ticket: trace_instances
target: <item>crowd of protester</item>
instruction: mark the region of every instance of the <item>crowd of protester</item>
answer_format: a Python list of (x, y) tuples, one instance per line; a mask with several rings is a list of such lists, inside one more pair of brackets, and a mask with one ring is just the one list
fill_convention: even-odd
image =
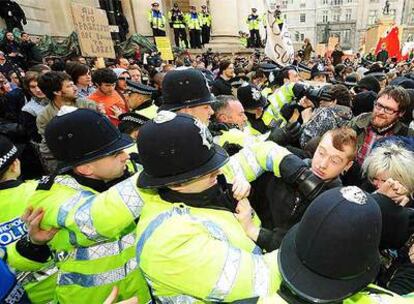
[[(270, 296), (268, 303), (339, 303), (363, 291), (385, 303), (411, 303), (410, 293), (414, 292), (414, 174), (414, 62), (388, 59), (373, 62), (360, 55), (349, 57), (339, 52), (323, 57), (297, 54), (292, 65), (280, 67), (260, 52), (245, 56), (210, 53), (194, 56), (187, 52), (170, 62), (152, 58), (118, 58), (101, 66), (98, 59), (79, 56), (38, 58), (35, 45), (25, 32), (17, 42), (11, 33), (7, 33), (0, 47), (0, 202), (0, 245), (6, 247), (2, 256), (12, 269), (33, 275), (38, 269), (29, 260), (42, 264), (48, 261), (48, 271), (28, 282), (18, 279), (33, 303), (46, 303), (57, 299), (61, 303), (104, 303), (111, 303), (136, 296), (140, 302), (175, 303), (247, 301), (254, 304)], [(12, 240), (2, 234), (14, 219), (10, 214), (23, 217), (27, 226), (26, 231)], [(228, 183), (234, 184), (219, 195), (207, 190), (223, 177), (217, 170), (222, 166)], [(123, 243), (138, 228), (136, 251)], [(139, 268), (129, 269), (129, 259), (138, 260)], [(35, 290), (42, 282), (48, 286), (46, 293)], [(187, 215), (181, 223), (174, 223), (170, 218)], [(276, 300), (274, 281), (278, 281), (280, 299)], [(212, 198), (222, 200), (216, 209), (211, 207)], [(209, 176), (209, 187), (202, 188), (204, 181), (201, 176)], [(12, 261), (15, 251), (26, 260)], [(24, 184), (25, 191), (6, 192)], [(222, 268), (229, 273), (221, 276), (214, 271)], [(307, 273), (313, 271), (325, 280), (320, 280)], [(114, 262), (104, 262), (112, 256), (120, 259)], [(80, 280), (92, 273), (95, 279)], [(238, 268), (233, 275), (229, 263)], [(107, 277), (97, 279), (100, 273), (108, 273)], [(371, 283), (376, 283), (368, 292), (365, 288)], [(113, 242), (120, 251), (111, 251)], [(227, 197), (232, 192), (237, 202)], [(289, 269), (300, 264), (305, 268)], [(89, 248), (102, 248), (90, 253)], [(28, 228), (30, 238), (24, 238)], [(26, 208), (35, 205), (41, 209)]]

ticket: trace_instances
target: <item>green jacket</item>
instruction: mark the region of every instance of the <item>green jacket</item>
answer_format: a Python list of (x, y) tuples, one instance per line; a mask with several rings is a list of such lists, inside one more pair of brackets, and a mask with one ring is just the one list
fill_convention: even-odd
[(119, 299), (127, 299), (134, 296), (138, 296), (140, 303), (147, 303), (150, 299), (148, 288), (135, 260), (135, 221), (139, 218), (143, 203), (135, 189), (136, 175), (119, 183), (101, 194), (91, 188), (81, 185), (70, 175), (57, 176), (54, 180), (44, 179), (39, 183), (39, 187), (29, 200), (34, 208), (42, 207), (46, 212), (41, 223), (41, 228), (46, 229), (53, 227), (61, 229), (49, 243), (49, 247), (56, 252), (55, 259), (59, 272), (56, 291), (56, 296), (59, 303), (103, 303), (114, 286), (119, 286)]
[(250, 14), (247, 19), (246, 21), (249, 30), (259, 30), (260, 28), (261, 17), (258, 15), (256, 15)]
[(202, 21), (201, 14), (199, 13), (195, 13), (195, 15), (191, 13), (187, 13), (185, 17), (186, 23), (188, 27), (189, 30), (201, 30), (202, 25)]
[(293, 89), (295, 84), (296, 83), (290, 83), (284, 85), (278, 89), (272, 94), (268, 96), (269, 105), (268, 105), (263, 114), (262, 119), (266, 126), (271, 128), (275, 126), (280, 119), (285, 123), (285, 119), (282, 115), (280, 111), (284, 105), (293, 102), (295, 97), (295, 93)]
[(201, 17), (201, 25), (204, 26), (211, 27), (212, 22), (212, 18), (210, 14), (208, 13), (202, 13), (204, 12), (200, 13)]
[(186, 26), (185, 21), (185, 16), (183, 12), (182, 14), (181, 10), (178, 11), (170, 10), (168, 14), (168, 18), (171, 26), (176, 29), (183, 28), (187, 27)]
[(163, 13), (154, 11), (155, 10), (150, 10), (148, 13), (148, 21), (150, 24), (152, 29), (157, 29), (165, 31), (166, 29), (166, 19)]
[[(367, 130), (370, 125), (371, 120), (372, 116), (372, 113), (363, 113), (358, 116), (353, 118), (348, 124), (348, 126), (355, 130), (357, 134), (357, 147), (358, 151), (362, 147)], [(414, 136), (414, 130), (409, 128), (404, 124), (402, 122), (398, 121), (393, 127), (390, 131), (393, 135), (400, 136)]]
[(38, 184), (34, 181), (28, 181), (24, 183), (15, 180), (4, 182), (0, 184), (0, 246), (6, 246), (7, 250), (7, 263), (19, 273), (25, 272), (24, 279), (21, 283), (26, 291), (31, 302), (34, 303), (45, 303), (54, 300), (54, 290), (56, 286), (56, 280), (57, 270), (51, 263), (43, 264), (37, 263), (20, 257), (15, 250), (15, 246), (16, 242), (27, 234), (27, 229), (20, 217), (21, 217), (25, 210), (29, 205), (30, 201), (29, 199), (34, 192)]

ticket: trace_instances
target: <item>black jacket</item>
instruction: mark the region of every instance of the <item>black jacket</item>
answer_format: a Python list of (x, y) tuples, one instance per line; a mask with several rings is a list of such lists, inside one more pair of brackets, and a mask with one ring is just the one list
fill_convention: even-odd
[(221, 77), (218, 77), (213, 83), (212, 85), (211, 92), (213, 94), (216, 96), (223, 95), (233, 95), (232, 92), (232, 87), (229, 81), (226, 80)]
[[(299, 172), (309, 167), (309, 163), (294, 155), (289, 155), (281, 162), (280, 166), (281, 178), (277, 178), (272, 174), (264, 174), (257, 180), (252, 183), (253, 192), (250, 198), (252, 205), (262, 222), (263, 227), (271, 230), (278, 229), (283, 229), (288, 230), (294, 225), (299, 222), (310, 203), (309, 198), (303, 196), (298, 190), (299, 186), (296, 182)], [(340, 179), (336, 179), (328, 182), (324, 182), (320, 193), (329, 189), (342, 186)]]

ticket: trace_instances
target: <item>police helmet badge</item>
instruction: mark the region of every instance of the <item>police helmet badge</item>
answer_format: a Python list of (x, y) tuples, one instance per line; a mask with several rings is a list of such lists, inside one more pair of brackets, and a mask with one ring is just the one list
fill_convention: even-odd
[(167, 122), (173, 120), (177, 115), (176, 113), (168, 111), (160, 111), (153, 119), (155, 123), (159, 124)]
[(275, 76), (273, 70), (271, 73), (270, 71), (269, 78), (269, 82), (272, 83), (275, 81)]
[(257, 90), (258, 89), (252, 87), (252, 97), (255, 101), (259, 101), (261, 97), (261, 92)]
[(364, 191), (363, 191), (359, 188), (355, 186), (348, 186), (350, 187), (345, 187), (340, 190), (341, 193), (343, 197), (347, 200), (356, 204), (362, 205), (366, 204), (368, 199), (367, 196)]
[(320, 62), (317, 66), (318, 71), (323, 72), (325, 71), (325, 66), (321, 63)]
[(213, 141), (213, 138), (209, 130), (208, 129), (200, 120), (196, 119), (195, 118), (194, 123), (200, 130), (199, 132), (201, 139), (202, 137), (202, 145), (206, 146), (209, 149), (211, 149)]

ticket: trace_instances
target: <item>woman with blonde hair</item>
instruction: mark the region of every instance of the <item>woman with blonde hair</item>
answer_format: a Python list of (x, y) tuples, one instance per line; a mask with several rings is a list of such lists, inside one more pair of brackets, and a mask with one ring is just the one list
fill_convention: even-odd
[(393, 141), (384, 141), (384, 143), (374, 148), (365, 160), (362, 166), (363, 174), (376, 190), (385, 186), (384, 183), (393, 183), (398, 195), (393, 198), (399, 204), (403, 203), (405, 204), (412, 200), (414, 191), (414, 175), (410, 170), (410, 168), (414, 168), (414, 152), (403, 145)]

